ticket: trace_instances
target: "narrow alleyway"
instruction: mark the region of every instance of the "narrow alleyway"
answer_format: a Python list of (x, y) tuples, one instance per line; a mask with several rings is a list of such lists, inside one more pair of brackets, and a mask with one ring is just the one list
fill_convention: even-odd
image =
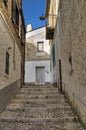
[(19, 93), (16, 96), (7, 107), (5, 111), (4, 112), (0, 114), (0, 130), (84, 130), (84, 129), (81, 125), (76, 116), (73, 112), (70, 105), (67, 102), (67, 101), (62, 94), (59, 93), (58, 88), (51, 85), (47, 85), (43, 86), (26, 86), (20, 89)]

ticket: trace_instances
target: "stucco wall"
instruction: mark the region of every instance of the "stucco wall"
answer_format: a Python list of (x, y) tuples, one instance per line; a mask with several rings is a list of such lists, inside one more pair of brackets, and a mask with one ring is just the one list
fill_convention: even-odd
[[(20, 73), (21, 69), (20, 68), (21, 60), (18, 60), (22, 58), (21, 57), (20, 51), (16, 43), (16, 42), (13, 37), (6, 22), (4, 18), (1, 14), (0, 12), (0, 28), (2, 28), (0, 32), (0, 88), (1, 88), (5, 87), (13, 82), (15, 82), (15, 81), (20, 79)], [(5, 72), (6, 60), (6, 50), (9, 54), (9, 72), (8, 76)]]
[[(68, 96), (73, 105), (73, 106), (76, 110), (80, 118), (81, 118), (85, 125), (86, 125), (86, 14), (86, 1), (84, 0), (65, 0), (67, 1), (61, 0), (59, 14), (59, 21), (58, 25), (60, 29), (60, 37), (59, 35), (60, 43), (61, 56), (62, 66), (62, 78), (63, 90)], [(71, 56), (71, 60), (70, 62), (70, 58)], [(72, 64), (71, 62), (72, 60)]]
[(50, 75), (50, 61), (49, 60), (47, 61), (26, 61), (25, 64), (25, 83), (35, 83), (36, 81), (36, 67), (39, 67), (44, 66), (45, 68), (45, 83), (50, 83), (51, 80)]
[[(33, 30), (29, 32), (27, 32), (26, 37), (26, 60), (37, 60), (41, 59), (39, 60), (49, 59), (50, 57), (50, 47), (49, 40), (46, 40), (45, 36), (46, 38), (46, 32), (45, 34), (46, 30), (45, 27), (41, 27), (43, 28), (39, 28), (35, 30)], [(43, 52), (38, 52), (37, 49), (37, 42), (43, 42), (44, 46), (43, 44), (44, 48)]]
[[(45, 27), (41, 27), (41, 28), (36, 29), (29, 32), (27, 32), (26, 37), (26, 55), (25, 70), (25, 83), (36, 83), (36, 67), (43, 67), (44, 65), (45, 69), (44, 75), (45, 79), (45, 83), (50, 83), (51, 78), (50, 77), (50, 45), (49, 40), (46, 40), (46, 29)], [(43, 42), (43, 49), (42, 51), (38, 51), (37, 48), (37, 43), (39, 42)]]
[[(21, 70), (21, 41), (19, 37), (18, 38), (18, 33), (13, 23), (12, 22), (12, 0), (9, 0), (7, 4), (7, 7), (4, 3), (4, 1), (1, 1), (0, 4), (0, 113), (4, 108), (5, 110), (5, 108), (7, 104), (15, 95), (18, 91), (20, 86)], [(9, 54), (9, 74), (7, 74), (5, 73), (6, 61), (6, 52), (10, 53)]]

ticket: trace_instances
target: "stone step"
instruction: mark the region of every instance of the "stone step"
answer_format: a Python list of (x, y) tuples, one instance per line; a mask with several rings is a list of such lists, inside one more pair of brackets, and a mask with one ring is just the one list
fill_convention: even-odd
[(38, 92), (36, 91), (40, 92), (44, 91), (42, 92), (47, 91), (56, 91), (58, 94), (59, 92), (58, 88), (52, 88), (54, 87), (50, 88), (38, 87), (37, 88), (33, 87), (31, 88), (20, 88), (20, 90), (18, 91), (24, 92), (29, 91), (27, 92), (31, 91), (35, 91)]
[(68, 122), (70, 121), (66, 122), (68, 121), (64, 122), (58, 122), (57, 124), (57, 121), (51, 121), (49, 120), (45, 121), (47, 120), (43, 121), (42, 120), (40, 121), (30, 121), (27, 123), (19, 122), (13, 121), (15, 122), (10, 121), (12, 122), (4, 122), (0, 124), (1, 125), (0, 129), (1, 128), (0, 130), (85, 130), (81, 127), (80, 123), (74, 122)]
[(14, 97), (17, 99), (21, 99), (19, 98), (24, 99), (30, 99), (28, 98), (33, 99), (35, 99), (33, 98), (41, 100), (42, 96), (44, 100), (50, 99), (50, 100), (54, 99), (55, 100), (63, 100), (64, 98), (64, 96), (62, 95), (58, 95), (60, 94), (56, 95), (58, 94), (18, 94)]
[(67, 101), (61, 93), (59, 93), (58, 88), (51, 86), (53, 85), (49, 85), (29, 86), (27, 85), (20, 89), (19, 94), (16, 95), (15, 99), (12, 100), (8, 105), (5, 111), (0, 114), (0, 130), (84, 130), (81, 126), (76, 115), (73, 112), (70, 105), (67, 102)]
[(49, 84), (45, 84), (47, 85), (25, 85), (21, 88), (59, 88), (57, 86), (55, 87), (56, 86)]
[[(39, 104), (39, 103), (42, 103), (45, 104), (46, 103), (46, 104), (50, 104), (51, 103), (51, 104), (63, 104), (66, 103), (65, 99), (63, 98), (60, 100), (55, 98), (47, 99), (45, 100), (45, 99), (36, 98), (36, 99), (35, 98), (31, 98), (31, 99), (23, 99), (23, 98), (22, 99), (21, 98), (18, 98), (17, 99), (16, 98), (11, 101), (11, 103), (24, 103), (25, 104), (25, 103), (38, 103)], [(35, 100), (34, 99), (35, 99)]]
[(22, 117), (18, 118), (14, 117), (10, 118), (11, 117), (7, 118), (2, 118), (1, 117), (0, 122), (16, 122), (20, 123), (18, 122), (25, 123), (29, 123), (27, 124), (36, 123), (45, 123), (43, 122), (51, 124), (52, 123), (54, 123), (52, 122), (59, 124), (57, 123), (68, 122), (73, 122), (74, 121), (74, 117), (69, 117), (55, 118), (51, 118), (53, 119), (47, 118), (23, 118), (25, 117), (21, 118)]
[(46, 94), (50, 94), (48, 95), (53, 94), (58, 95), (58, 92), (54, 90), (55, 91), (19, 91), (19, 94), (44, 94), (42, 95)]
[(55, 89), (58, 93), (58, 88), (50, 87), (52, 88), (39, 87), (41, 88), (37, 87), (38, 88), (34, 87), (30, 87), (32, 88), (21, 88), (20, 91), (25, 91), (23, 92), (30, 91), (55, 91)]
[(56, 104), (52, 103), (54, 104), (48, 103), (49, 104), (44, 103), (40, 102), (42, 103), (37, 102), (39, 103), (35, 102), (28, 102), (24, 103), (10, 103), (7, 107), (7, 109), (11, 108), (15, 108), (19, 107), (24, 108), (22, 107), (29, 108), (49, 108), (47, 107), (52, 108), (60, 108), (58, 107), (63, 108), (67, 108), (65, 107), (70, 108), (72, 108), (66, 103), (61, 103), (63, 104), (59, 103), (61, 104)]
[(66, 108), (69, 109), (72, 107), (65, 105), (65, 106), (61, 104), (62, 105), (54, 104), (25, 104), (25, 107), (28, 108), (59, 108), (59, 109), (63, 107), (65, 110)]
[(47, 97), (45, 98), (52, 97), (57, 97), (58, 98), (63, 97), (64, 99), (64, 95), (61, 95), (57, 93), (25, 93), (27, 94), (23, 93), (19, 93), (19, 94), (15, 96), (17, 97), (21, 96), (28, 97), (35, 96), (35, 97), (39, 96), (40, 97)]
[(69, 110), (67, 111), (60, 109), (57, 111), (57, 109), (52, 110), (54, 109), (46, 110), (48, 109), (38, 110), (40, 111), (36, 110), (38, 111), (32, 110), (30, 110), (30, 111), (22, 109), (23, 110), (15, 111), (17, 110), (12, 111), (14, 110), (7, 110), (1, 114), (0, 119), (6, 119), (13, 118), (11, 119), (16, 118), (49, 118), (50, 119), (55, 118), (70, 117), (74, 117), (75, 118), (74, 114), (71, 109), (69, 112)]
[(25, 103), (23, 104), (27, 103), (28, 104), (33, 103), (37, 103), (41, 104), (39, 103), (46, 104), (61, 104), (66, 103), (65, 99), (64, 98), (60, 99), (55, 100), (57, 99), (53, 98), (49, 99), (44, 100), (46, 99), (41, 99), (37, 98), (34, 100), (35, 99), (23, 98), (16, 98), (12, 100), (11, 103)]
[(40, 95), (38, 94), (43, 95), (41, 94), (45, 95), (46, 94), (53, 95), (55, 95), (53, 94), (58, 95), (58, 92), (56, 91), (29, 91), (23, 92), (19, 91), (19, 94), (27, 94), (27, 95), (31, 94)]
[(48, 108), (43, 107), (39, 106), (41, 107), (30, 107), (30, 108), (26, 106), (22, 105), (17, 106), (19, 105), (15, 106), (9, 106), (8, 105), (7, 110), (12, 111), (35, 111), (33, 112), (42, 111), (46, 111), (53, 110), (53, 111), (57, 110), (59, 113), (60, 109), (62, 111), (66, 111), (64, 112), (69, 111), (71, 111), (71, 107), (70, 106), (68, 107), (69, 106), (61, 107), (62, 106), (55, 107), (57, 106), (53, 107), (55, 106), (51, 107), (46, 107)]
[(29, 95), (23, 94), (18, 94), (18, 96), (17, 94), (15, 98), (18, 100), (19, 99), (46, 99), (44, 100), (49, 99), (51, 100), (52, 98), (56, 100), (56, 99), (59, 100), (59, 99), (62, 100), (64, 99), (64, 96), (63, 95), (55, 94), (56, 95), (52, 94), (43, 94), (45, 95), (41, 94), (27, 94)]

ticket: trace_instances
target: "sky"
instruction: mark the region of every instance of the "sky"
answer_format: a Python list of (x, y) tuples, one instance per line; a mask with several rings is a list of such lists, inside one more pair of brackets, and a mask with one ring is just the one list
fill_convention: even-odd
[(46, 10), (46, 0), (22, 0), (22, 5), (24, 16), (25, 23), (26, 27), (28, 24), (32, 24), (32, 28), (35, 29), (46, 25), (46, 21), (44, 21), (46, 20), (42, 21), (38, 18), (43, 15), (41, 14), (45, 14)]

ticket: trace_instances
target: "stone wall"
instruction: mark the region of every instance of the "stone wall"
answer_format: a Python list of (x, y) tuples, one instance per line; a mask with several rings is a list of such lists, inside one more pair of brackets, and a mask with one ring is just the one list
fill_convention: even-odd
[[(86, 14), (86, 0), (62, 0), (60, 1), (59, 14), (59, 20), (57, 28), (59, 27), (60, 33), (59, 37), (60, 45), (61, 56), (62, 68), (62, 84), (63, 90), (67, 95), (80, 118), (86, 126)], [(58, 44), (58, 41), (57, 42)], [(58, 77), (59, 79), (59, 76)]]

